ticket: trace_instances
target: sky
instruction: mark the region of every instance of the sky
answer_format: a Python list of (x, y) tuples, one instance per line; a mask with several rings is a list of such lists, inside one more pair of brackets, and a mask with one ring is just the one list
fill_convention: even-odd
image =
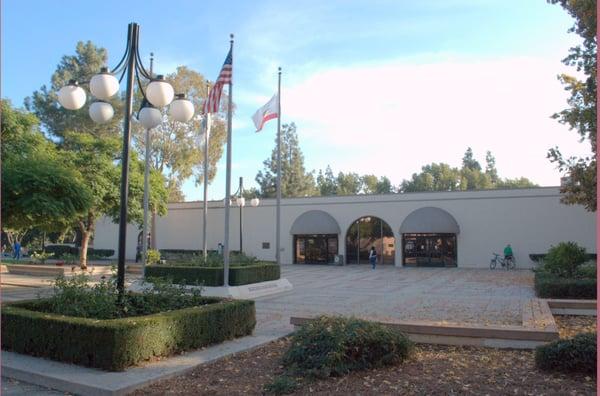
[[(233, 99), (237, 107), (233, 120), (232, 191), (237, 189), (238, 178), (243, 176), (245, 187), (256, 186), (255, 177), (274, 147), (277, 122), (269, 121), (261, 132), (256, 134), (250, 116), (271, 98), (277, 88), (277, 66), (282, 66), (282, 123), (295, 122), (307, 170), (325, 169), (329, 164), (333, 170), (387, 176), (396, 186), (430, 162), (444, 162), (458, 167), (468, 146), (483, 165), (487, 149), (494, 154), (500, 176), (513, 178), (524, 176), (543, 186), (559, 185), (560, 173), (545, 157), (549, 148), (559, 146), (564, 155), (590, 156), (589, 142), (580, 142), (577, 134), (549, 117), (566, 107), (567, 94), (556, 77), (561, 72), (575, 73), (561, 63), (569, 48), (580, 42), (575, 34), (567, 32), (573, 21), (561, 7), (538, 0), (343, 0), (314, 1), (304, 0), (207, 1), (147, 1), (3, 0), (2, 7), (1, 96), (20, 108), (24, 99), (49, 81), (63, 54), (73, 54), (78, 41), (90, 40), (108, 50), (110, 66), (116, 65), (124, 49), (128, 22), (140, 23), (140, 55), (147, 60), (151, 51), (155, 53), (155, 72), (168, 75), (183, 64), (214, 80), (218, 74), (228, 49), (230, 32), (235, 34)], [(218, 165), (218, 174), (209, 187), (209, 199), (222, 199), (225, 195), (225, 154)], [(201, 200), (203, 190), (190, 179), (183, 184), (186, 200)]]

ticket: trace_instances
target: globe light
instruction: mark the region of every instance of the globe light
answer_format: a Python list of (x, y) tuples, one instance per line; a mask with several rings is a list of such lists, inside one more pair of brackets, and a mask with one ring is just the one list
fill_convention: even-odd
[(259, 198), (255, 198), (251, 199), (250, 203), (252, 207), (256, 207), (258, 206), (260, 201)]
[(147, 87), (146, 92), (146, 96), (150, 103), (159, 108), (168, 105), (172, 101), (174, 96), (174, 92), (173, 88), (169, 83), (165, 81), (164, 76), (158, 75), (156, 79), (151, 82)]
[(65, 108), (69, 110), (77, 110), (83, 107), (86, 101), (86, 95), (85, 91), (81, 88), (75, 80), (70, 80), (68, 84), (60, 89), (58, 93), (58, 100), (61, 105)]
[(181, 122), (187, 122), (193, 117), (194, 113), (194, 107), (193, 103), (189, 100), (185, 98), (185, 94), (175, 94), (176, 99), (170, 104), (170, 114), (174, 120)]
[(101, 101), (98, 101), (91, 104), (89, 108), (89, 115), (92, 120), (97, 123), (105, 123), (111, 120), (114, 114), (113, 106), (109, 103)]
[(108, 100), (118, 92), (119, 88), (119, 83), (116, 77), (109, 73), (107, 67), (102, 67), (100, 73), (92, 77), (90, 81), (90, 90), (93, 95), (97, 98), (101, 100)]
[(161, 111), (156, 108), (152, 106), (145, 106), (138, 112), (138, 119), (143, 126), (147, 129), (151, 129), (159, 125), (162, 121), (162, 116)]
[(241, 207), (244, 207), (245, 205), (245, 198), (243, 197), (238, 197), (237, 200), (237, 205)]

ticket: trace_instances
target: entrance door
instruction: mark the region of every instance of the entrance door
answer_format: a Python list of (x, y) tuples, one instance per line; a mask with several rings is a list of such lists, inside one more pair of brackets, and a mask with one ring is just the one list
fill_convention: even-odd
[(410, 266), (452, 267), (457, 267), (456, 238), (456, 234), (432, 234), (403, 234), (402, 240), (403, 248), (403, 265)]
[(335, 255), (338, 253), (338, 236), (334, 234), (320, 234), (316, 235), (294, 235), (294, 263), (317, 264), (322, 264), (333, 263)]

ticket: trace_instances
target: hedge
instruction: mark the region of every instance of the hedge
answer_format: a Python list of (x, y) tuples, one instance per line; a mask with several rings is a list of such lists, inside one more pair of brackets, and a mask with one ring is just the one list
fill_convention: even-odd
[[(542, 263), (546, 255), (545, 253), (541, 254), (535, 254), (531, 253), (533, 254), (529, 254), (529, 258), (533, 261)], [(587, 256), (587, 260), (590, 261), (596, 261), (597, 259), (597, 254), (595, 253), (588, 253)]]
[(226, 340), (251, 334), (256, 324), (255, 309), (254, 302), (245, 300), (226, 300), (215, 298), (205, 298), (211, 304), (166, 312), (151, 315), (109, 320), (102, 320), (64, 316), (36, 311), (46, 300), (34, 300), (4, 305), (1, 314), (2, 348), (16, 352), (71, 363), (114, 371), (121, 371), (128, 367), (156, 356), (168, 356), (182, 351), (199, 348)]
[[(200, 284), (204, 286), (223, 286), (223, 267), (217, 267), (176, 266), (161, 265), (152, 265), (145, 268), (145, 276), (149, 278), (171, 278), (174, 283), (192, 285)], [(264, 263), (257, 264), (240, 267), (230, 267), (229, 272), (229, 282), (230, 286), (236, 286), (280, 279), (280, 268), (278, 264)]]
[(563, 278), (544, 272), (539, 271), (535, 273), (535, 281), (534, 283), (536, 295), (541, 298), (572, 299), (596, 299), (597, 293), (596, 285), (597, 285), (596, 279), (584, 278)]
[(541, 369), (546, 370), (566, 372), (580, 372), (592, 374), (596, 374), (597, 345), (596, 340), (596, 333), (580, 333), (569, 339), (558, 340), (546, 345), (540, 346), (536, 348), (535, 358), (536, 366)]
[[(67, 254), (75, 255), (79, 256), (79, 248), (66, 245), (49, 245), (44, 248), (45, 252), (49, 253), (53, 253), (52, 258), (60, 258)], [(106, 258), (114, 255), (115, 253), (114, 249), (100, 249), (88, 248), (87, 252), (88, 256), (93, 255)]]

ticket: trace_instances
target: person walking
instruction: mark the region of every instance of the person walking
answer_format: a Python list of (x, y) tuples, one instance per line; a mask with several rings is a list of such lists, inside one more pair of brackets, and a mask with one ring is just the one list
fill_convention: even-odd
[(372, 246), (370, 251), (369, 254), (369, 262), (371, 263), (372, 267), (372, 269), (375, 269), (377, 261), (377, 254), (374, 246)]
[(17, 239), (14, 244), (14, 253), (13, 257), (17, 260), (19, 260), (21, 255), (21, 245)]

